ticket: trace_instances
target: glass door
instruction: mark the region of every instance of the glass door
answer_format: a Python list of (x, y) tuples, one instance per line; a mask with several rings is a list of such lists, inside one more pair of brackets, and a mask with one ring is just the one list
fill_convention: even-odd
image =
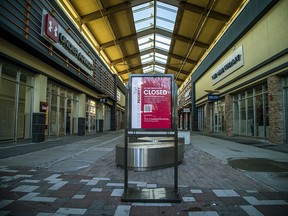
[(288, 77), (287, 77), (283, 79), (283, 102), (284, 118), (284, 143), (288, 144)]
[(2, 141), (7, 140), (14, 140), (15, 129), (16, 123), (15, 125), (16, 117), (15, 113), (16, 103), (16, 86), (17, 70), (14, 69), (3, 65), (2, 68), (1, 78), (0, 83), (0, 121), (1, 121), (0, 128), (0, 138)]

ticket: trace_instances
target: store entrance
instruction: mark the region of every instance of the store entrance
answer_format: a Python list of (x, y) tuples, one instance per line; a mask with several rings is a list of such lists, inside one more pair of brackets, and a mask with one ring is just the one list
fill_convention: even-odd
[(48, 85), (47, 97), (48, 105), (48, 109), (46, 115), (46, 126), (45, 135), (49, 137), (62, 136), (73, 134), (78, 132), (77, 127), (77, 107), (78, 105), (77, 94), (69, 90), (54, 84), (50, 83)]
[(9, 65), (5, 65), (0, 62), (0, 128), (0, 141), (11, 141), (16, 142), (20, 140), (28, 139), (32, 139), (32, 104), (33, 86), (32, 77), (29, 73)]

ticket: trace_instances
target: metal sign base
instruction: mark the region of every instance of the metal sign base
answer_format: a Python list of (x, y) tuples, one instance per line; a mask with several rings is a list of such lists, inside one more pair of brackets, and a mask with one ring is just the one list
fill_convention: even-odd
[(141, 202), (160, 203), (180, 203), (181, 199), (178, 193), (176, 193), (174, 188), (128, 188), (127, 193), (126, 193), (122, 196), (121, 201), (126, 202)]
[[(124, 192), (121, 201), (128, 202), (152, 202), (157, 203), (162, 202), (177, 203), (182, 202), (178, 193), (178, 137), (177, 114), (177, 87), (175, 83), (173, 85), (174, 75), (130, 75), (128, 89), (128, 94), (126, 94), (126, 117), (125, 140), (124, 163)], [(134, 137), (138, 138), (143, 136), (143, 135), (150, 137), (172, 137), (174, 144), (174, 188), (146, 188), (128, 187), (128, 146), (130, 142), (130, 138)], [(146, 119), (149, 124), (141, 125), (143, 124), (138, 125), (138, 123), (142, 121), (142, 117), (144, 123)], [(159, 107), (165, 110), (169, 115), (162, 115), (164, 111), (157, 110)], [(146, 96), (150, 90), (154, 91), (154, 95)], [(150, 106), (154, 107), (158, 107), (155, 112)], [(144, 105), (147, 105), (147, 109), (144, 110)], [(166, 105), (169, 109), (164, 109)], [(136, 121), (137, 124), (131, 124)], [(160, 119), (165, 119), (162, 121), (158, 120)], [(165, 94), (160, 94), (160, 91)], [(167, 94), (169, 97), (165, 96)], [(150, 120), (152, 119), (156, 122)]]

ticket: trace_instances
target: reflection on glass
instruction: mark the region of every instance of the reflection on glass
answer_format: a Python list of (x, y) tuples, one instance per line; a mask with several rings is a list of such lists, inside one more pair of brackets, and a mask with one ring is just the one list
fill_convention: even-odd
[(264, 138), (269, 137), (269, 126), (268, 99), (267, 84), (263, 84), (254, 88), (233, 96), (233, 122), (234, 133), (241, 135), (259, 137)]
[(16, 87), (16, 83), (11, 81), (7, 79), (3, 79), (5, 76), (5, 78), (14, 79), (16, 79), (9, 75), (11, 71), (11, 76), (12, 74), (17, 72), (13, 70), (13, 69), (5, 67), (3, 67), (2, 76), (0, 82), (0, 135), (0, 139), (3, 140), (12, 140), (14, 139), (15, 117), (15, 105)]

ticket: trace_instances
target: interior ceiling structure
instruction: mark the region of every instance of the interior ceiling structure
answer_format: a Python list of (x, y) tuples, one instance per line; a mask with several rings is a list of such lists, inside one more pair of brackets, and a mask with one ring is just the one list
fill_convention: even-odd
[(215, 42), (220, 35), (248, 0), (151, 0), (58, 0), (58, 2), (94, 47), (106, 63), (110, 69), (120, 77), (123, 83), (127, 83), (129, 79), (129, 74), (174, 74), (175, 82), (180, 87), (186, 79), (193, 71), (195, 67)]

